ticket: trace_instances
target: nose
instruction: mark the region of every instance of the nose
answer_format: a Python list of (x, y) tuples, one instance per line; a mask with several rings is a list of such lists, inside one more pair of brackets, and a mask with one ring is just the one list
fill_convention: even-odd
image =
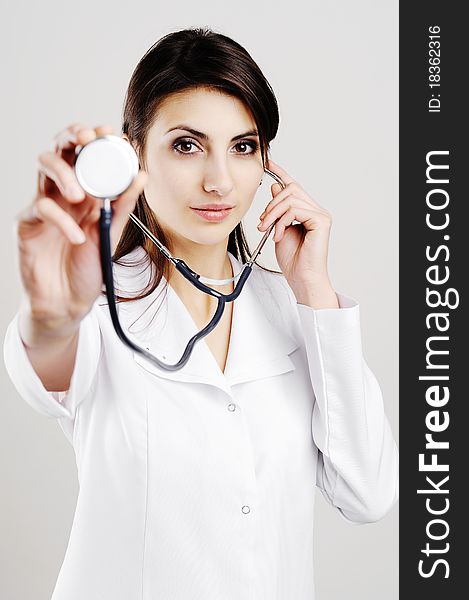
[(220, 196), (223, 197), (227, 196), (231, 191), (233, 187), (233, 180), (228, 168), (228, 166), (225, 159), (220, 157), (213, 157), (207, 161), (206, 169), (204, 174), (203, 185), (204, 190), (209, 193), (215, 193)]

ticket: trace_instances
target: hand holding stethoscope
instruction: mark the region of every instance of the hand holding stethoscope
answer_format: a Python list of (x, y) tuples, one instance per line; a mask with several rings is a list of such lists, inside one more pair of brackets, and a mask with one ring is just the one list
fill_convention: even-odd
[[(38, 157), (37, 187), (32, 203), (17, 214), (15, 222), (21, 279), (26, 293), (23, 309), (29, 325), (22, 330), (23, 335), (28, 334), (28, 340), (32, 342), (45, 334), (51, 340), (74, 336), (81, 321), (91, 308), (102, 289), (102, 275), (100, 261), (99, 219), (101, 201), (85, 193), (77, 180), (74, 170), (77, 148), (85, 146), (100, 137), (112, 133), (112, 126), (88, 127), (79, 122), (62, 129), (52, 140), (51, 147), (40, 153)], [(140, 172), (123, 194), (113, 203), (114, 215), (111, 232), (112, 244), (116, 245), (123, 227), (141, 192), (147, 178), (146, 173)]]
[(268, 165), (271, 171), (281, 178), (285, 185), (284, 190), (277, 182), (271, 185), (273, 197), (260, 217), (259, 231), (267, 231), (276, 221), (273, 239), (275, 243), (275, 251), (278, 264), (292, 289), (298, 297), (306, 290), (311, 291), (328, 288), (332, 290), (329, 280), (327, 266), (328, 247), (331, 226), (332, 222), (330, 213), (315, 202), (295, 180), (283, 169), (270, 159)]

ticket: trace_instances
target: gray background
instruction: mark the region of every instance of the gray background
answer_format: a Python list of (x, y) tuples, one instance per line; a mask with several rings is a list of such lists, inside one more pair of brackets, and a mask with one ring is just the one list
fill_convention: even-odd
[[(329, 260), (331, 278), (336, 290), (360, 301), (364, 353), (383, 390), (386, 411), (397, 439), (398, 405), (398, 2), (365, 0), (254, 2), (189, 1), (165, 2), (135, 0), (131, 3), (83, 0), (75, 3), (50, 0), (4, 8), (1, 52), (4, 57), (2, 107), (2, 229), (0, 239), (4, 268), (0, 332), (2, 336), (18, 307), (21, 291), (12, 227), (13, 217), (31, 200), (35, 184), (37, 154), (47, 148), (54, 134), (71, 122), (82, 121), (92, 126), (110, 122), (118, 133), (124, 93), (134, 67), (148, 47), (162, 35), (185, 27), (206, 25), (237, 40), (251, 53), (274, 88), (280, 107), (280, 131), (272, 146), (272, 157), (333, 215)], [(6, 374), (2, 360), (0, 367), (0, 541), (0, 598), (49, 600), (65, 551), (78, 493), (74, 453), (56, 422), (34, 412), (17, 394)], [(345, 524), (318, 492), (315, 529), (315, 573), (317, 600), (395, 600), (398, 596), (398, 523), (397, 506), (379, 523), (357, 526)], [(247, 224), (251, 239), (260, 239), (255, 229), (263, 198), (252, 208)], [(264, 263), (275, 267), (271, 242), (263, 253)]]

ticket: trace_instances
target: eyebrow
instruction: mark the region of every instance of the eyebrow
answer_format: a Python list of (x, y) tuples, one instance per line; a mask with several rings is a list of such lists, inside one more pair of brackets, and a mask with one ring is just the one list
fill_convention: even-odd
[[(174, 130), (179, 129), (184, 130), (190, 133), (195, 136), (200, 138), (206, 141), (209, 139), (208, 135), (202, 132), (200, 132), (184, 124), (180, 124), (171, 128), (167, 131), (165, 135)], [(232, 138), (231, 141), (232, 142), (245, 137), (252, 136), (258, 136), (258, 131), (254, 129), (238, 135)]]

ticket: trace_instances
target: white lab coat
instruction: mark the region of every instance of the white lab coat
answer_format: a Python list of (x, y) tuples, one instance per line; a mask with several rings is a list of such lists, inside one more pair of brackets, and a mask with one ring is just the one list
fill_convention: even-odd
[[(163, 371), (124, 345), (115, 334), (104, 297), (99, 298), (81, 324), (76, 361), (69, 392), (47, 392), (30, 364), (18, 332), (17, 314), (8, 327), (4, 347), (6, 367), (21, 397), (42, 414), (56, 418), (75, 450), (80, 489), (69, 542), (52, 600), (311, 600), (313, 596), (313, 515), (316, 484), (337, 512), (351, 524), (380, 520), (397, 500), (398, 452), (385, 414), (379, 385), (362, 356), (359, 307), (354, 300), (338, 293), (341, 309), (316, 309), (298, 304), (284, 277), (255, 268), (234, 307), (231, 338), (225, 374), (220, 369), (204, 340), (198, 343), (186, 367), (177, 372)], [(196, 327), (187, 309), (172, 289), (158, 297), (165, 280), (149, 298), (119, 305), (120, 321), (131, 339), (170, 363), (177, 360)], [(143, 289), (151, 271), (147, 268), (114, 266), (118, 289), (128, 291)], [(126, 258), (148, 258), (140, 246)], [(230, 254), (235, 274), (242, 264)]]

